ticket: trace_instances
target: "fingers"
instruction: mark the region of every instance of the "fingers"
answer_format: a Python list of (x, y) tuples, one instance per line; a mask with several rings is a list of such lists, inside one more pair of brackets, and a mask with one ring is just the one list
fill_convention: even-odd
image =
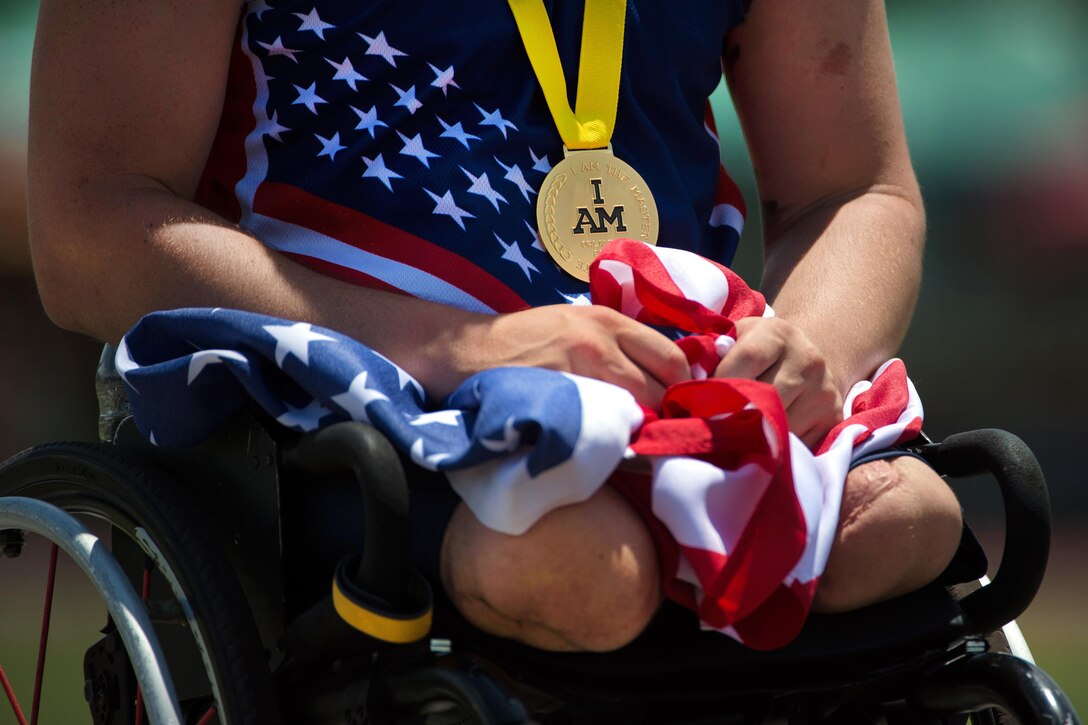
[(655, 330), (616, 312), (596, 307), (596, 311), (587, 313), (591, 320), (586, 320), (588, 337), (596, 341), (607, 341), (603, 347), (593, 344), (584, 353), (576, 367), (585, 369), (589, 375), (623, 387), (633, 394), (638, 402), (652, 408), (659, 408), (666, 386), (690, 379), (690, 368), (683, 353), (677, 345)]
[[(773, 321), (760, 318), (746, 318), (736, 322), (736, 337), (737, 341), (720, 362), (715, 372), (714, 377), (729, 377), (756, 380), (777, 366), (787, 351), (784, 333)], [(757, 324), (764, 321), (771, 324)]]
[(756, 379), (774, 385), (784, 406), (791, 429), (811, 448), (816, 447), (831, 428), (842, 419), (841, 397), (822, 357), (813, 346), (802, 345), (795, 349), (787, 348), (788, 352)]
[(791, 431), (798, 435), (810, 448), (816, 447), (831, 428), (842, 419), (841, 395), (823, 356), (800, 329), (781, 319), (748, 318), (737, 322), (737, 342), (722, 360), (715, 372), (715, 377), (734, 377), (758, 380), (774, 386), (785, 408)]
[(659, 407), (666, 386), (691, 378), (685, 354), (670, 340), (656, 331), (613, 310), (597, 306), (552, 305), (498, 316), (488, 323), (483, 343), (473, 346), (472, 354), (479, 359), (477, 369), (507, 365), (542, 367), (569, 372), (611, 383), (630, 391), (639, 403), (654, 408)]
[(811, 449), (815, 449), (823, 440), (831, 429), (842, 420), (841, 399), (836, 390), (824, 388), (812, 394), (798, 397), (793, 404), (786, 408), (791, 430)]
[(690, 367), (682, 350), (672, 341), (652, 328), (627, 318), (622, 318), (628, 322), (617, 334), (617, 342), (625, 355), (651, 378), (663, 387), (691, 379)]
[(660, 409), (665, 389), (666, 388), (654, 379), (643, 375), (637, 381), (625, 386), (632, 394), (639, 403), (654, 410)]

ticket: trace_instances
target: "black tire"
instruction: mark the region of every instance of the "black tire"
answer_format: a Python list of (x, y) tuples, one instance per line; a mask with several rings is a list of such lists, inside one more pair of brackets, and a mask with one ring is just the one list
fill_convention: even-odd
[[(197, 674), (193, 675), (192, 654), (183, 666), (190, 676), (203, 677), (206, 702), (210, 700), (213, 680), (220, 692), (216, 704), (220, 723), (231, 725), (279, 723), (279, 709), (272, 683), (268, 658), (239, 585), (222, 552), (224, 547), (200, 521), (192, 505), (179, 495), (177, 486), (147, 463), (126, 456), (112, 446), (86, 443), (51, 443), (28, 449), (0, 465), (0, 496), (19, 495), (49, 502), (74, 515), (98, 519), (111, 525), (115, 551), (138, 551), (148, 560), (159, 558), (152, 580), (153, 598), (168, 597), (178, 606), (163, 571), (179, 584), (190, 604), (200, 638), (205, 644), (206, 659), (199, 656), (195, 638), (184, 625), (155, 623), (171, 670), (177, 680), (177, 663), (168, 641), (182, 631), (190, 644), (181, 648), (195, 654)], [(150, 538), (161, 557), (150, 557), (147, 544), (138, 541)], [(172, 628), (166, 638), (160, 630)]]

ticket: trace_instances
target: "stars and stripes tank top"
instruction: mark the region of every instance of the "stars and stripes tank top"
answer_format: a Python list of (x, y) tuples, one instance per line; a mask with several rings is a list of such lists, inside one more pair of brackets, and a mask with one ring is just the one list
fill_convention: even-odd
[[(481, 312), (508, 312), (544, 304), (586, 302), (588, 285), (562, 272), (543, 248), (534, 227), (538, 187), (564, 150), (505, 0), (361, 0), (349, 3), (324, 0), (251, 0), (240, 19), (220, 126), (197, 193), (197, 200), (295, 261), (332, 277)], [(720, 81), (722, 37), (742, 19), (741, 0), (662, 2), (629, 0), (614, 151), (643, 175), (660, 208), (660, 245), (687, 249), (728, 265), (743, 224), (744, 204), (722, 167), (707, 98)], [(584, 1), (545, 0), (573, 101), (576, 88)]]

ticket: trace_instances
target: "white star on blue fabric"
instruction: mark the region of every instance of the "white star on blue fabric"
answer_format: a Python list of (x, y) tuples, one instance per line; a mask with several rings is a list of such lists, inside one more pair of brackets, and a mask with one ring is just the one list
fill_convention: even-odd
[(468, 190), (469, 193), (480, 195), (489, 200), (497, 211), (499, 211), (499, 201), (505, 203), (509, 203), (502, 194), (494, 190), (487, 176), (486, 172), (477, 177), (463, 167), (460, 167), (462, 171), (472, 182)]
[(299, 62), (295, 55), (304, 51), (286, 48), (283, 44), (281, 36), (277, 36), (273, 43), (269, 44), (258, 41), (259, 45), (267, 50), (269, 57), (276, 56), (285, 56), (297, 64)]
[(285, 402), (286, 412), (277, 417), (276, 421), (286, 427), (299, 429), (305, 432), (316, 430), (320, 425), (320, 420), (332, 412), (322, 406), (319, 401), (314, 399), (304, 408), (297, 408)]
[(499, 129), (505, 140), (507, 137), (507, 127), (517, 131), (517, 127), (511, 122), (503, 118), (499, 109), (492, 112), (485, 111), (482, 107), (474, 103), (477, 110), (482, 114), (483, 118), (478, 125), (493, 126)]
[(514, 426), (515, 416), (511, 416), (504, 422), (503, 437), (499, 439), (487, 439), (481, 438), (480, 443), (486, 448), (491, 451), (498, 452), (512, 452), (516, 450), (520, 443), (520, 434)]
[(266, 135), (275, 140), (282, 143), (281, 133), (293, 130), (278, 123), (278, 111), (274, 111), (271, 118), (260, 125), (260, 136)]
[(305, 365), (309, 366), (309, 345), (314, 342), (323, 341), (335, 342), (334, 338), (313, 331), (310, 323), (299, 322), (289, 326), (279, 325), (266, 325), (262, 328), (271, 335), (276, 341), (274, 356), (277, 365), (282, 367), (287, 355), (293, 355)]
[(317, 115), (316, 105), (328, 103), (316, 94), (316, 82), (311, 84), (308, 88), (304, 89), (297, 85), (292, 84), (298, 93), (298, 98), (292, 102), (292, 105), (305, 105), (313, 114)]
[(421, 134), (417, 134), (413, 137), (409, 138), (397, 130), (397, 133), (404, 145), (399, 153), (416, 158), (427, 168), (429, 168), (429, 158), (439, 158), (440, 156), (430, 151), (424, 147), (421, 138)]
[(244, 355), (236, 351), (228, 350), (204, 350), (194, 353), (190, 358), (188, 367), (187, 384), (192, 384), (196, 377), (209, 365), (220, 363), (228, 359), (243, 363), (248, 363), (248, 358)]
[(458, 207), (452, 196), (451, 192), (447, 190), (441, 197), (424, 188), (424, 190), (436, 204), (433, 214), (444, 215), (450, 216), (457, 225), (463, 230), (465, 229), (463, 218), (474, 218), (474, 215)]
[(392, 191), (391, 179), (396, 178), (403, 178), (403, 176), (387, 168), (380, 152), (373, 160), (365, 156), (361, 158), (367, 164), (367, 170), (362, 174), (362, 178), (375, 178), (385, 185), (388, 190)]
[(266, 0), (251, 0), (250, 5), (250, 12), (260, 21), (264, 12), (265, 12), (274, 8), (267, 4)]
[(459, 427), (461, 423), (462, 414), (460, 410), (443, 410), (417, 415), (410, 421), (410, 425), (417, 426), (429, 425), (433, 424), (454, 427)]
[(368, 43), (368, 49), (364, 52), (368, 55), (376, 55), (384, 58), (391, 66), (396, 67), (395, 57), (407, 56), (407, 54), (390, 46), (387, 41), (384, 35), (384, 31), (380, 31), (376, 37), (370, 37), (361, 33), (357, 33), (362, 39)]
[(410, 449), (410, 454), (413, 461), (417, 465), (431, 471), (438, 471), (437, 465), (446, 459), (450, 458), (450, 454), (440, 453), (429, 455), (425, 455), (424, 450), (423, 439), (419, 437), (412, 445)]
[(441, 70), (432, 64), (427, 64), (435, 75), (435, 80), (431, 82), (431, 86), (440, 88), (442, 91), (445, 97), (450, 87), (461, 89), (454, 79), (454, 69), (452, 65), (444, 70)]
[(466, 132), (463, 128), (461, 122), (456, 123), (451, 125), (446, 123), (442, 118), (435, 116), (444, 129), (440, 136), (446, 138), (452, 138), (462, 143), (465, 148), (469, 148), (469, 139), (476, 140), (480, 140), (480, 137)]
[(529, 199), (529, 193), (535, 194), (536, 190), (527, 182), (521, 169), (517, 164), (510, 166), (505, 165), (496, 157), (496, 161), (506, 172), (504, 178), (513, 183), (518, 187), (527, 202)]
[(538, 231), (527, 220), (523, 220), (527, 228), (533, 237), (533, 241), (530, 247), (542, 252), (546, 251), (542, 245)]
[(324, 59), (337, 70), (332, 80), (342, 80), (346, 82), (353, 91), (357, 91), (356, 82), (369, 80), (355, 70), (349, 58), (345, 57), (342, 63), (338, 63), (328, 58)]
[(115, 355), (115, 366), (118, 373), (126, 382), (129, 382), (126, 376), (130, 372), (139, 368), (141, 366), (132, 358), (128, 347), (126, 338), (122, 337), (119, 343), (117, 351)]
[(552, 167), (546, 153), (538, 158), (533, 150), (530, 146), (529, 151), (534, 163), (532, 169), (546, 174), (550, 172)]
[(370, 422), (366, 409), (369, 404), (376, 401), (389, 401), (388, 397), (377, 390), (367, 387), (368, 371), (363, 371), (354, 377), (347, 391), (331, 397), (331, 401), (343, 409), (353, 420), (366, 423)]
[(524, 256), (517, 241), (507, 244), (497, 233), (493, 232), (496, 239), (504, 248), (504, 252), (501, 256), (501, 258), (511, 262), (520, 267), (527, 277), (531, 282), (531, 270), (539, 273), (539, 269), (528, 260)]
[(393, 88), (398, 95), (398, 100), (392, 105), (404, 107), (413, 115), (423, 104), (415, 98), (415, 85), (410, 86), (407, 90), (403, 90), (391, 83), (389, 85)]
[(317, 139), (321, 141), (323, 148), (317, 155), (318, 159), (322, 156), (328, 156), (331, 160), (335, 160), (335, 154), (347, 147), (340, 145), (339, 133), (337, 132), (330, 138), (325, 138), (318, 134), (314, 134)]
[(126, 337), (122, 337), (119, 342), (114, 358), (115, 368), (119, 376), (135, 390), (136, 388), (132, 381), (128, 379), (128, 374), (140, 368), (140, 366), (132, 357), (128, 345)]
[(336, 28), (335, 26), (321, 20), (315, 7), (307, 14), (297, 13), (291, 13), (302, 21), (298, 30), (299, 32), (308, 31), (313, 31), (320, 39), (325, 40), (324, 30)]
[(349, 107), (356, 113), (359, 118), (359, 123), (354, 130), (367, 130), (373, 139), (375, 136), (375, 128), (379, 126), (388, 127), (387, 124), (379, 120), (377, 114), (375, 105), (368, 110), (364, 112), (353, 106)]

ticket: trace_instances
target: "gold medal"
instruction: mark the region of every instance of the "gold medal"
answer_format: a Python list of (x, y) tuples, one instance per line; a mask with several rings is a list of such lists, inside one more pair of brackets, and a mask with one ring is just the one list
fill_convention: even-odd
[(575, 111), (569, 105), (565, 78), (547, 13), (542, 0), (508, 0), (528, 55), (564, 145), (564, 159), (552, 169), (544, 181), (537, 198), (537, 223), (542, 243), (558, 266), (578, 279), (589, 281), (589, 266), (606, 243), (617, 238), (630, 238), (656, 245), (658, 233), (658, 211), (644, 180), (633, 168), (613, 155), (610, 142), (617, 113), (626, 7), (626, 0), (586, 0)]
[(590, 265), (605, 244), (617, 238), (629, 238), (656, 245), (658, 233), (658, 217), (656, 205), (644, 180), (631, 166), (614, 156), (610, 148), (604, 149), (566, 151), (564, 159), (552, 169), (542, 184), (537, 202), (537, 222), (542, 244), (559, 267), (576, 278), (588, 282)]

